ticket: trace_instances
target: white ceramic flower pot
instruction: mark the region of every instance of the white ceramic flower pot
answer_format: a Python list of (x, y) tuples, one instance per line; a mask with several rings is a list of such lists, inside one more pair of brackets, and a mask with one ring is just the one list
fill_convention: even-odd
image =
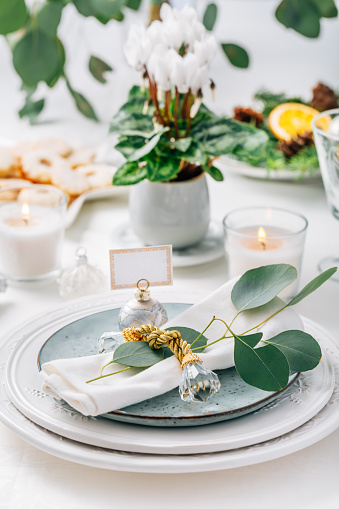
[(145, 180), (132, 187), (129, 200), (129, 210), (132, 229), (139, 238), (146, 244), (151, 245), (172, 244), (173, 248), (183, 248), (191, 246), (199, 242), (205, 235), (208, 229), (210, 217), (208, 188), (205, 175), (203, 174), (189, 181), (166, 183), (152, 182)]

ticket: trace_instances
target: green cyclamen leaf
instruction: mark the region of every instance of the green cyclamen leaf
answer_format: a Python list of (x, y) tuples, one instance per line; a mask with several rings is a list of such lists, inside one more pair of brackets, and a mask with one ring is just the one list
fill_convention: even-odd
[(99, 58), (95, 56), (91, 55), (89, 62), (89, 69), (93, 77), (98, 81), (103, 84), (107, 81), (105, 77), (104, 78), (104, 73), (109, 72), (110, 72), (114, 69), (111, 66)]
[(285, 355), (279, 350), (271, 345), (254, 349), (252, 345), (256, 342), (257, 338), (251, 338), (260, 334), (255, 334), (250, 336), (235, 336), (234, 358), (236, 370), (242, 379), (248, 384), (266, 391), (278, 391), (284, 388), (288, 382), (290, 369)]
[(140, 168), (139, 163), (134, 161), (135, 162), (127, 162), (118, 169), (114, 175), (113, 180), (113, 185), (117, 186), (120, 185), (133, 185), (147, 178), (147, 170), (145, 166)]
[(239, 312), (255, 308), (263, 305), (269, 302), (297, 278), (297, 271), (293, 266), (286, 264), (277, 264), (275, 265), (269, 265), (249, 270), (237, 281), (232, 290), (231, 297), (232, 302)]
[(26, 5), (24, 0), (1, 0), (0, 5), (0, 34), (8, 34), (20, 29), (25, 23), (27, 18), (27, 10)]
[(249, 56), (246, 50), (238, 45), (231, 43), (223, 43), (221, 45), (222, 49), (232, 65), (241, 68), (247, 68), (249, 65), (250, 59), (249, 61)]
[(287, 330), (264, 342), (273, 345), (281, 351), (286, 357), (290, 367), (290, 370), (295, 372), (302, 371), (306, 371), (314, 369), (320, 362), (322, 353), (319, 345), (315, 339), (311, 335), (300, 330)]
[(128, 366), (137, 367), (148, 367), (153, 365), (160, 361), (164, 358), (164, 352), (161, 350), (155, 350), (150, 347), (148, 343), (135, 341), (124, 343), (117, 348), (114, 352), (113, 357), (113, 362), (114, 362)]
[[(187, 343), (192, 344), (194, 341), (193, 349), (200, 348), (197, 352), (199, 355), (199, 352), (203, 352), (204, 348), (201, 347), (207, 347), (207, 339), (203, 334), (195, 343), (196, 338), (201, 334), (194, 329), (186, 327), (177, 326), (173, 326), (166, 329), (167, 330), (176, 330), (180, 332), (183, 340), (187, 341)], [(166, 347), (165, 350), (165, 358), (173, 355), (170, 349)]]
[(319, 275), (311, 281), (300, 291), (298, 293), (287, 305), (290, 306), (298, 303), (317, 289), (323, 284), (337, 271), (337, 267), (333, 267), (325, 271)]
[(204, 167), (203, 165), (203, 170), (211, 176), (214, 180), (219, 181), (223, 181), (224, 179), (222, 172), (216, 167), (214, 166), (205, 165)]
[(154, 148), (159, 142), (161, 137), (164, 133), (165, 132), (169, 130), (169, 128), (167, 127), (163, 127), (157, 132), (158, 133), (148, 140), (146, 137), (144, 145), (133, 152), (128, 158), (129, 161), (136, 161), (144, 157), (151, 152)]
[(212, 3), (211, 3), (207, 5), (203, 18), (203, 24), (208, 31), (212, 31), (217, 17), (217, 8), (216, 4)]

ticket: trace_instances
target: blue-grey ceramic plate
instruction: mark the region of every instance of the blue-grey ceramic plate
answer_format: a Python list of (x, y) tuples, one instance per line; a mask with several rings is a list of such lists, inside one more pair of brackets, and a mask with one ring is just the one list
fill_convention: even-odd
[[(240, 378), (235, 369), (217, 371), (221, 383), (221, 387), (218, 393), (206, 403), (191, 403), (181, 401), (177, 388), (162, 395), (102, 416), (104, 417), (120, 421), (151, 426), (194, 426), (214, 423), (242, 416), (259, 409), (272, 401), (294, 382), (298, 375), (291, 377), (289, 384), (283, 391), (275, 392), (267, 392), (248, 385)], [(59, 330), (46, 341), (39, 352), (38, 359), (39, 366), (44, 363), (59, 358), (78, 357), (97, 353), (96, 340), (105, 331), (118, 330), (118, 320), (119, 308), (93, 314), (71, 323)], [(169, 320), (188, 308), (189, 304), (171, 303), (165, 305)]]

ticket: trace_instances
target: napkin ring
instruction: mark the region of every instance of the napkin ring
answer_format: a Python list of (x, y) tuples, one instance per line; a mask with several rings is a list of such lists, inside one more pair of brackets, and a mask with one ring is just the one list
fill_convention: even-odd
[(182, 339), (180, 332), (175, 330), (162, 330), (150, 324), (148, 325), (144, 325), (137, 328), (134, 327), (126, 328), (122, 331), (125, 341), (143, 341), (148, 343), (151, 348), (155, 349), (159, 349), (165, 344), (173, 353), (180, 362), (182, 369), (189, 363), (202, 363), (202, 362), (198, 355), (191, 351), (191, 345)]

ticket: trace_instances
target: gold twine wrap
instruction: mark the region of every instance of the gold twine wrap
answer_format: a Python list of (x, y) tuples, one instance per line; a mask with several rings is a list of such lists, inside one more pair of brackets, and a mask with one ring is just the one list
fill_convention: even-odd
[(125, 341), (141, 341), (148, 342), (149, 346), (154, 349), (159, 349), (164, 345), (168, 346), (179, 361), (183, 370), (186, 364), (191, 363), (202, 362), (200, 358), (196, 354), (191, 351), (191, 345), (181, 338), (181, 333), (175, 330), (167, 331), (162, 330), (150, 324), (148, 325), (143, 325), (137, 328), (133, 327), (124, 329), (122, 333)]

